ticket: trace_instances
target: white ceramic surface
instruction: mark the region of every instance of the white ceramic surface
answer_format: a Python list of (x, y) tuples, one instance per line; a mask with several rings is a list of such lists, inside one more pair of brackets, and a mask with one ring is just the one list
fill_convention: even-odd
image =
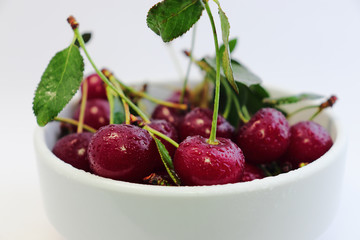
[[(147, 239), (165, 240), (204, 239), (208, 240), (229, 239), (259, 240), (264, 239), (289, 240), (313, 240), (326, 229), (332, 220), (338, 208), (345, 161), (346, 141), (343, 127), (332, 111), (326, 111), (316, 120), (329, 129), (334, 140), (334, 145), (323, 157), (300, 169), (276, 176), (250, 182), (204, 187), (168, 187), (143, 185), (111, 180), (96, 176), (74, 168), (55, 157), (50, 150), (55, 142), (59, 126), (54, 122), (43, 128), (37, 128), (35, 132), (35, 147), (37, 155), (38, 169), (45, 207), (49, 220), (66, 239), (75, 240), (121, 239), (132, 240)], [(161, 89), (151, 88), (155, 95), (161, 94)], [(273, 91), (276, 96), (285, 92)]]

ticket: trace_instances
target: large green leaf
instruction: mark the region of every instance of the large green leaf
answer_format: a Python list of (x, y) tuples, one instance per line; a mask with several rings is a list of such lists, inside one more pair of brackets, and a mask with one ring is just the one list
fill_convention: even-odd
[(147, 18), (147, 24), (149, 28), (161, 37), (164, 42), (168, 42), (182, 35), (188, 31), (198, 20), (201, 16), (204, 8), (200, 0), (165, 0), (160, 2), (151, 8), (148, 13)]
[(79, 88), (83, 77), (84, 63), (78, 47), (72, 44), (69, 47), (57, 53), (51, 60), (42, 76), (36, 91), (33, 103), (33, 111), (37, 118), (37, 123), (41, 126), (45, 126), (49, 121), (53, 120), (71, 99)]

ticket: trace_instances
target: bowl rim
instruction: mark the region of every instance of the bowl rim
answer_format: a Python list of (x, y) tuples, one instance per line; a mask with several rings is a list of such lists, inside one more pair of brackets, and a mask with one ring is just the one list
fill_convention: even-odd
[[(194, 196), (201, 197), (206, 197), (249, 192), (254, 192), (269, 189), (291, 183), (307, 177), (317, 173), (337, 159), (345, 148), (347, 143), (345, 129), (339, 116), (333, 111), (326, 111), (321, 114), (326, 114), (333, 124), (335, 131), (335, 138), (333, 146), (321, 157), (315, 161), (301, 168), (293, 170), (289, 172), (247, 182), (240, 182), (221, 185), (203, 186), (165, 186), (149, 185), (137, 183), (133, 183), (105, 178), (82, 170), (77, 169), (57, 158), (48, 147), (45, 140), (45, 132), (48, 128), (36, 126), (34, 133), (34, 145), (37, 151), (37, 157), (38, 165), (43, 163), (59, 174), (65, 177), (96, 188), (135, 195), (143, 195), (155, 197), (190, 197)], [(292, 92), (275, 86), (266, 86), (264, 87), (269, 87), (277, 91), (288, 92)]]

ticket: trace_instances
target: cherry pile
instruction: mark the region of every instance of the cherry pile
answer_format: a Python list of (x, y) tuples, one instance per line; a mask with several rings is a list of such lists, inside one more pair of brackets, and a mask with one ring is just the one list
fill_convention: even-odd
[[(150, 122), (146, 123), (140, 118), (133, 115), (131, 123), (109, 124), (109, 104), (106, 93), (105, 86), (97, 74), (92, 74), (83, 80), (88, 82), (87, 99), (84, 115), (84, 124), (96, 129), (95, 133), (86, 132), (76, 133), (76, 126), (58, 140), (53, 149), (53, 153), (65, 162), (75, 167), (96, 175), (112, 179), (137, 183), (167, 185), (175, 185), (167, 171), (167, 167), (163, 162), (152, 133), (146, 130), (145, 125), (161, 133), (180, 145), (176, 147), (165, 139), (158, 137), (165, 147), (172, 161), (174, 172), (184, 186), (211, 185), (252, 181), (298, 168), (312, 162), (320, 157), (330, 149), (333, 143), (329, 134), (325, 128), (313, 121), (305, 120), (291, 126), (283, 112), (271, 107), (265, 107), (260, 109), (236, 129), (223, 117), (219, 115), (217, 121), (217, 143), (209, 144), (208, 140), (210, 135), (213, 110), (209, 108), (201, 108), (192, 104), (190, 97), (186, 95), (185, 102), (190, 106), (186, 111), (161, 105), (155, 107)], [(179, 103), (179, 94), (175, 93), (167, 101)], [(80, 112), (80, 103), (73, 115), (73, 119), (78, 120)], [(282, 169), (284, 165), (288, 166), (286, 171)]]

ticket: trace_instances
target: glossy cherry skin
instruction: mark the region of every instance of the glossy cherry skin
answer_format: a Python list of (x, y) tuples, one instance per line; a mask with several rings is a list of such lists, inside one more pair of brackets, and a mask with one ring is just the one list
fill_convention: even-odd
[[(85, 110), (84, 121), (85, 124), (90, 126), (96, 129), (98, 129), (101, 127), (109, 124), (110, 110), (109, 104), (107, 100), (101, 99), (92, 99), (87, 101)], [(79, 120), (80, 108), (80, 104), (75, 111), (74, 116), (74, 120)]]
[[(179, 142), (178, 134), (177, 131), (174, 126), (170, 123), (164, 120), (153, 120), (147, 125), (150, 127), (156, 130), (165, 135), (176, 142)], [(176, 147), (167, 141), (159, 137), (158, 137), (168, 151), (170, 156), (173, 157), (175, 153), (176, 149)], [(158, 166), (156, 166), (160, 169), (164, 167), (164, 165), (159, 154), (158, 155)]]
[[(162, 105), (158, 105), (154, 110), (152, 114), (152, 118), (155, 119), (164, 120), (174, 125), (174, 126), (177, 130), (184, 117), (186, 113), (185, 111), (169, 107)], [(167, 101), (175, 103), (179, 103), (181, 91), (176, 91), (165, 101)], [(184, 100), (185, 103), (188, 103), (188, 92), (186, 92)]]
[(290, 139), (290, 143), (286, 153), (283, 158), (285, 160), (291, 163), (293, 167), (298, 168), (300, 163), (308, 163), (312, 162), (320, 157), (324, 154), (330, 149), (333, 144), (331, 137), (327, 130), (322, 126), (312, 121), (303, 121), (293, 125), (290, 129), (291, 135)]
[(173, 163), (176, 172), (180, 178), (183, 185), (193, 186), (204, 185), (212, 185), (232, 183), (241, 182), (243, 173), (245, 161), (244, 156), (240, 148), (229, 139), (221, 138), (217, 138), (218, 144), (214, 145), (207, 143), (207, 138), (200, 136), (189, 136), (180, 144), (175, 154)]
[(174, 125), (176, 129), (177, 128), (178, 128), (183, 119), (185, 114), (184, 111), (162, 105), (158, 105), (154, 110), (152, 114), (152, 117), (153, 119), (164, 120)]
[(290, 129), (288, 121), (282, 113), (272, 108), (263, 108), (253, 115), (249, 122), (248, 122), (240, 128), (236, 136), (236, 142), (243, 151), (247, 162), (256, 164), (269, 163), (276, 160), (285, 153), (290, 141)]
[(265, 177), (265, 176), (262, 170), (257, 166), (249, 163), (245, 163), (244, 174), (243, 172), (242, 182), (252, 181), (256, 179), (261, 179)]
[[(85, 80), (87, 83), (87, 89), (88, 87), (87, 95), (87, 99), (94, 99), (98, 98), (103, 99), (107, 99), (106, 90), (105, 84), (97, 73), (96, 73), (89, 75)], [(81, 90), (83, 93), (83, 82), (81, 86)]]
[(136, 126), (123, 124), (113, 124), (102, 127), (95, 133), (90, 142), (88, 152), (90, 167), (94, 173), (100, 176), (124, 181), (135, 182), (141, 182), (141, 180), (152, 172), (155, 166), (158, 153), (154, 140), (147, 131)]
[[(210, 135), (213, 115), (213, 111), (209, 109), (201, 108), (196, 108), (187, 113), (180, 125), (179, 130), (180, 139), (184, 139), (188, 136), (200, 135), (208, 138)], [(218, 137), (227, 138), (231, 139), (234, 133), (235, 129), (230, 123), (226, 121), (226, 119), (219, 115), (217, 121), (217, 125), (216, 136)]]
[(90, 140), (94, 133), (84, 132), (82, 133), (73, 133), (65, 136), (59, 139), (54, 146), (52, 152), (60, 159), (76, 168), (81, 169), (88, 172), (90, 171), (89, 161), (88, 160), (87, 151)]

